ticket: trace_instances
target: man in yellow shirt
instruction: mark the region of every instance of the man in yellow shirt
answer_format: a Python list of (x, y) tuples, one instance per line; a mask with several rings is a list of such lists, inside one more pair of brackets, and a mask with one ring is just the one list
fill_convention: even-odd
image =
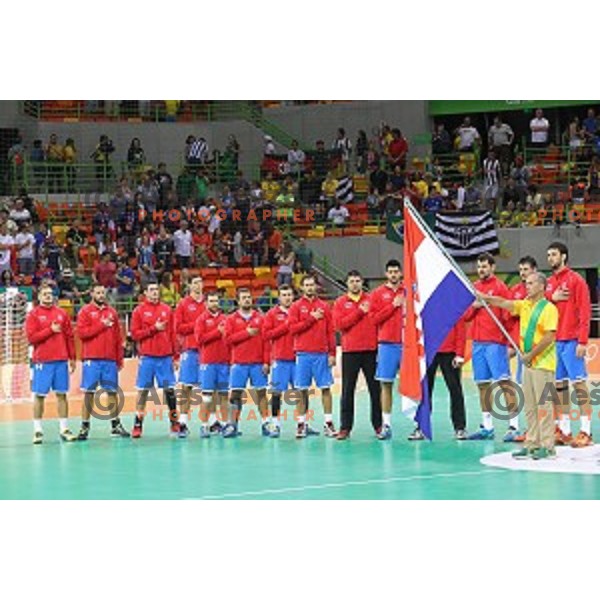
[(512, 301), (497, 297), (482, 295), (480, 297), (491, 305), (506, 309), (520, 318), (520, 346), (523, 353), (522, 358), (524, 366), (523, 382), (524, 406), (528, 427), (524, 448), (512, 454), (515, 459), (532, 458), (536, 460), (555, 457), (556, 453), (554, 446), (555, 441), (552, 397), (557, 363), (555, 338), (558, 324), (558, 310), (555, 305), (545, 299), (546, 278), (540, 271), (529, 274), (525, 282), (527, 296), (526, 300), (516, 300)]
[(269, 171), (266, 174), (265, 179), (261, 183), (261, 187), (263, 194), (265, 200), (270, 203), (274, 203), (280, 191), (281, 187), (279, 183), (273, 177), (273, 173)]

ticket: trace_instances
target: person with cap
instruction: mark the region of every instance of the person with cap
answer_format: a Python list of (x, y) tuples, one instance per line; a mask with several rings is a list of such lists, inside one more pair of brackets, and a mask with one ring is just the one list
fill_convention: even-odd
[(272, 137), (269, 135), (265, 135), (264, 138), (264, 155), (267, 156), (271, 156), (277, 153), (276, 152), (276, 151), (274, 143)]

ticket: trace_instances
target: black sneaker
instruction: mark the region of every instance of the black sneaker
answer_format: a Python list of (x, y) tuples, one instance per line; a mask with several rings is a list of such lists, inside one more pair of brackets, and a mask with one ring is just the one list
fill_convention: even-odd
[(79, 441), (87, 441), (89, 436), (90, 430), (90, 428), (82, 425), (78, 434), (77, 439)]
[(223, 428), (223, 426), (219, 421), (215, 421), (209, 428), (209, 432), (212, 434), (220, 434)]
[(189, 430), (186, 423), (180, 423), (180, 426), (178, 436), (180, 438), (187, 438), (189, 434)]
[(425, 436), (418, 426), (413, 432), (413, 433), (409, 435), (407, 439), (410, 441), (421, 441), (426, 439)]
[(111, 430), (111, 437), (118, 438), (129, 438), (131, 434), (127, 431), (125, 429), (121, 423), (116, 424)]

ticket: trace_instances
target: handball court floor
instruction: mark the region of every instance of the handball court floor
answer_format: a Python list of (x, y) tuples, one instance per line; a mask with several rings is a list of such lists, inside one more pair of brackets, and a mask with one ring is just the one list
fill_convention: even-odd
[[(434, 401), (434, 442), (407, 442), (406, 437), (412, 429), (411, 423), (399, 412), (399, 401), (395, 397), (394, 439), (383, 443), (374, 438), (368, 419), (368, 398), (365, 389), (359, 389), (356, 400), (356, 424), (350, 440), (343, 442), (319, 436), (297, 441), (294, 437), (295, 424), (290, 414), (283, 424), (282, 438), (276, 439), (261, 438), (258, 421), (245, 419), (253, 404), (245, 406), (241, 438), (225, 440), (218, 437), (202, 440), (198, 436), (198, 415), (194, 414), (191, 423), (191, 436), (186, 440), (172, 439), (167, 434), (167, 421), (147, 417), (143, 437), (138, 440), (110, 439), (108, 421), (93, 421), (90, 441), (65, 444), (58, 440), (58, 423), (55, 419), (44, 421), (45, 441), (40, 447), (32, 445), (31, 404), (0, 405), (0, 499), (428, 499), (600, 499), (600, 476), (591, 474), (553, 473), (506, 470), (480, 464), (481, 457), (514, 449), (517, 445), (501, 443), (505, 423), (496, 423), (497, 441), (454, 441), (449, 419), (447, 392), (443, 381), (437, 380)], [(479, 406), (476, 389), (471, 380), (464, 380), (469, 430), (475, 430), (479, 423)], [(70, 403), (70, 422), (73, 432), (79, 428), (79, 401)], [(322, 425), (320, 399), (310, 401), (315, 413), (314, 424), (320, 429)], [(593, 430), (596, 439), (600, 438), (599, 416), (594, 413)], [(339, 393), (335, 393), (335, 419), (337, 424), (339, 416)], [(130, 428), (133, 416), (126, 412), (123, 417), (124, 426)]]

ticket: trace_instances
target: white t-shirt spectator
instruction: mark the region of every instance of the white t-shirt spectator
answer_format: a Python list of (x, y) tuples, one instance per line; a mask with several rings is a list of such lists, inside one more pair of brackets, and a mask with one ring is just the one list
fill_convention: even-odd
[[(3, 271), (11, 269), (11, 249), (10, 248), (6, 249), (0, 249), (0, 275)], [(14, 245), (15, 241), (13, 237), (9, 235), (0, 235), (0, 245)]]
[(33, 235), (34, 234), (21, 232), (15, 236), (15, 244), (19, 246), (30, 241), (30, 245), (20, 249), (17, 256), (20, 259), (33, 259), (34, 257), (35, 239)]
[(328, 215), (328, 219), (333, 222), (333, 224), (337, 225), (341, 225), (345, 224), (345, 220), (349, 218), (349, 212), (345, 206), (340, 206), (338, 209), (334, 206), (329, 210)]
[(548, 137), (549, 123), (547, 119), (542, 117), (543, 118), (536, 118), (532, 119), (530, 123), (531, 137), (531, 143), (547, 143)]
[(192, 234), (190, 230), (184, 231), (180, 229), (173, 234), (175, 254), (182, 257), (190, 257), (192, 252)]
[(305, 153), (300, 149), (295, 150), (291, 149), (288, 152), (287, 160), (289, 167), (291, 173), (298, 173), (302, 171), (304, 166), (305, 158)]
[(461, 126), (458, 131), (458, 134), (460, 138), (459, 149), (465, 149), (473, 147), (475, 140), (481, 139), (479, 133), (475, 127), (471, 126), (465, 127), (466, 126)]
[(9, 218), (12, 220), (18, 225), (25, 222), (31, 221), (31, 215), (29, 211), (24, 207), (21, 211), (14, 209), (10, 211)]

